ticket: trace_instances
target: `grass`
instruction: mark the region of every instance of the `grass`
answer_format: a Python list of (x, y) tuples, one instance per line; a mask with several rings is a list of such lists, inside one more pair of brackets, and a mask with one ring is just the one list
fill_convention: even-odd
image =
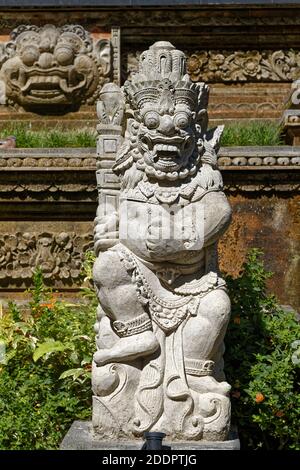
[(246, 123), (235, 122), (225, 125), (223, 135), (221, 141), (221, 146), (275, 146), (284, 144), (281, 135), (281, 129), (279, 125), (271, 121), (264, 120), (266, 121), (250, 121)]
[[(70, 147), (96, 147), (96, 131), (90, 128), (69, 130), (64, 130), (58, 127), (47, 130), (32, 130), (25, 124), (13, 124), (0, 131), (1, 139), (13, 134), (17, 140), (17, 148), (47, 148)], [(271, 146), (282, 145), (283, 143), (280, 133), (281, 131), (280, 127), (274, 122), (265, 120), (266, 121), (250, 121), (245, 123), (233, 122), (225, 125), (225, 127), (221, 142), (221, 146)]]
[(4, 138), (10, 135), (14, 135), (16, 138), (17, 148), (48, 148), (71, 147), (71, 148), (78, 147), (96, 147), (96, 132), (89, 128), (83, 129), (63, 130), (58, 127), (47, 130), (40, 130), (34, 131), (23, 124), (12, 125), (0, 131), (1, 138)]

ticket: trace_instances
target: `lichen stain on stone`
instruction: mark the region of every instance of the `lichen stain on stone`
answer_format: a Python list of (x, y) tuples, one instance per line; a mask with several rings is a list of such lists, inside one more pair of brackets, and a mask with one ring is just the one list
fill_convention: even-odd
[(232, 206), (233, 212), (233, 216), (231, 226), (221, 239), (219, 246), (220, 260), (220, 270), (227, 273), (234, 277), (238, 276), (242, 269), (242, 266), (245, 260), (248, 249), (254, 246), (252, 242), (256, 232), (260, 229), (261, 223), (259, 215), (256, 213), (258, 209), (252, 201), (240, 196), (231, 196), (229, 200)]
[(299, 307), (300, 301), (300, 197), (299, 195), (289, 200), (287, 205), (289, 216), (295, 222), (289, 227), (288, 238), (290, 251), (289, 258), (290, 263), (287, 270), (284, 280), (284, 288), (286, 292), (289, 292), (289, 304)]
[(300, 196), (287, 197), (274, 195), (270, 196), (248, 197), (238, 195), (229, 197), (233, 212), (232, 224), (222, 238), (219, 245), (220, 261), (220, 270), (237, 278), (242, 269), (249, 248), (260, 248), (264, 253), (264, 260), (266, 269), (273, 272), (273, 276), (268, 282), (268, 288), (277, 295), (281, 303), (291, 305), (296, 309), (300, 309)]

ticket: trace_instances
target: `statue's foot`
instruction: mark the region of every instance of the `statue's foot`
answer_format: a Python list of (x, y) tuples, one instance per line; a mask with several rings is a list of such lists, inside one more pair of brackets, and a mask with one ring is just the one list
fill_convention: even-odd
[(116, 342), (112, 348), (98, 350), (94, 355), (94, 360), (97, 365), (100, 366), (113, 362), (131, 361), (139, 357), (148, 355), (153, 353), (159, 348), (159, 344), (153, 332), (148, 330), (141, 333), (126, 337), (121, 338)]
[(227, 382), (223, 381), (224, 382), (219, 382), (211, 376), (206, 376), (198, 377), (200, 376), (187, 375), (187, 381), (190, 388), (195, 391), (199, 393), (215, 393), (220, 394), (226, 396), (229, 394), (231, 387)]

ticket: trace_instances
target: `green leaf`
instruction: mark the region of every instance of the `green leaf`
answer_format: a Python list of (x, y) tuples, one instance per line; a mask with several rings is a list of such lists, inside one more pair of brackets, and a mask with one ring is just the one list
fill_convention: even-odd
[(63, 344), (62, 342), (53, 340), (49, 340), (42, 343), (38, 346), (34, 352), (33, 357), (34, 362), (35, 362), (40, 358), (47, 354), (54, 352), (63, 351), (69, 349), (71, 349), (71, 345), (67, 343), (68, 344)]
[(74, 368), (76, 369), (71, 369), (67, 370), (60, 375), (59, 379), (64, 379), (68, 377), (72, 377), (74, 381), (75, 380), (83, 373), (84, 373), (84, 369), (82, 368)]

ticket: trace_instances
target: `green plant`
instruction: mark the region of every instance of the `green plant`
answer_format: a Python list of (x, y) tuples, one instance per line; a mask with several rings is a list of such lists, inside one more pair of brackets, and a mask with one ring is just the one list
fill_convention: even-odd
[(83, 264), (83, 274), (84, 272), (83, 286), (81, 289), (82, 296), (87, 300), (92, 308), (96, 308), (98, 304), (98, 300), (93, 287), (92, 288), (93, 265), (96, 258), (95, 254), (93, 250), (87, 250), (85, 253), (85, 258)]
[(95, 307), (85, 301), (75, 304), (60, 301), (43, 283), (41, 270), (37, 269), (33, 277), (34, 288), (29, 292), (31, 296), (29, 303), (21, 308), (14, 303), (10, 303), (7, 310), (0, 319), (0, 342), (5, 343), (6, 352), (0, 368), (0, 449), (52, 449), (57, 448), (74, 419), (86, 419), (90, 417), (91, 403), (90, 367), (94, 343), (93, 325), (95, 316)]
[(10, 124), (1, 130), (1, 136), (6, 137), (13, 134), (16, 138), (16, 143), (18, 148), (48, 148), (71, 147), (95, 147), (96, 143), (96, 134), (95, 130), (89, 128), (73, 130), (66, 130), (59, 126), (49, 130), (32, 130), (31, 127), (25, 124)]
[(265, 121), (250, 121), (246, 123), (236, 122), (230, 123), (225, 126), (221, 141), (221, 146), (268, 146), (266, 145), (274, 146), (282, 144), (281, 129), (279, 125), (271, 121), (263, 120)]
[[(21, 123), (15, 124), (9, 124), (0, 131), (3, 138), (9, 135), (15, 135), (18, 148), (48, 148), (71, 147), (95, 147), (96, 143), (96, 133), (94, 129), (88, 127), (84, 129), (67, 130), (58, 125), (52, 129), (48, 130), (32, 130), (30, 124)], [(236, 122), (230, 123), (225, 125), (224, 131), (221, 142), (221, 146), (254, 146), (279, 145), (283, 144), (280, 126), (272, 121), (265, 120), (257, 121), (253, 120), (246, 123)]]
[(300, 415), (300, 397), (299, 393), (300, 375), (300, 366), (293, 359), (297, 342), (300, 338), (300, 325), (297, 321), (294, 312), (284, 311), (278, 304), (275, 297), (266, 293), (266, 281), (272, 275), (264, 269), (263, 263), (260, 259), (262, 254), (259, 250), (255, 249), (249, 252), (248, 259), (239, 278), (226, 277), (232, 303), (232, 316), (226, 337), (225, 369), (228, 381), (233, 385), (232, 394), (232, 413), (233, 419), (238, 425), (243, 448), (288, 449), (300, 449), (299, 419)]

